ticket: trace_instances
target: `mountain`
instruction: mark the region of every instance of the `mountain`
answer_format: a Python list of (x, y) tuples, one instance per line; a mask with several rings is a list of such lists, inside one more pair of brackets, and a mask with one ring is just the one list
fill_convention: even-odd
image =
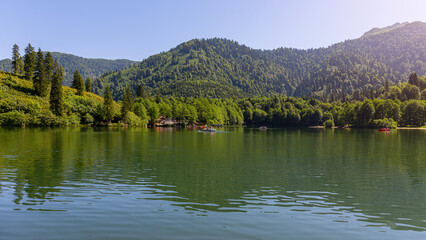
[(331, 94), (348, 94), (367, 88), (371, 89), (383, 87), (387, 81), (394, 84), (406, 81), (410, 73), (415, 72), (419, 75), (426, 75), (426, 24), (421, 22), (397, 24), (386, 28), (371, 30), (358, 39), (344, 41), (325, 48), (303, 50), (290, 48), (282, 48), (271, 50), (257, 50), (227, 39), (196, 39), (183, 43), (168, 51), (152, 56), (141, 62), (120, 71), (106, 73), (94, 81), (94, 91), (101, 94), (107, 83), (112, 88), (116, 99), (120, 98), (126, 85), (130, 85), (134, 91), (139, 83), (153, 93), (168, 96), (227, 97), (247, 97), (270, 96), (280, 94), (291, 96), (309, 96), (313, 95), (325, 97)]
[[(63, 66), (65, 71), (64, 85), (70, 86), (75, 70), (78, 70), (83, 78), (86, 79), (89, 77), (94, 78), (98, 77), (107, 72), (120, 70), (138, 62), (125, 59), (112, 60), (102, 59), (83, 58), (75, 55), (56, 52), (51, 52), (53, 57), (57, 59), (59, 64)], [(0, 71), (12, 72), (12, 61), (9, 59), (0, 60)]]
[(379, 34), (391, 31), (404, 26), (410, 23), (406, 22), (403, 22), (405, 23), (396, 23), (393, 25), (387, 27), (379, 28), (374, 28), (369, 31), (365, 33), (364, 33), (362, 37), (365, 37)]
[(12, 70), (12, 60), (8, 59), (2, 59), (4, 60), (0, 60), (0, 71), (11, 72)]

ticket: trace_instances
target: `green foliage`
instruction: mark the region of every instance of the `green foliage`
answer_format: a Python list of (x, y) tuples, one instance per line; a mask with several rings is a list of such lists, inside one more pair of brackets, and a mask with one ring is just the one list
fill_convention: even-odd
[(93, 90), (90, 89), (92, 89), (91, 85), (92, 87), (92, 80), (91, 78), (87, 78), (85, 86), (86, 92), (90, 92), (89, 93)]
[(24, 126), (29, 123), (30, 115), (23, 112), (22, 111), (12, 110), (12, 111), (0, 114), (0, 125), (11, 126)]
[(133, 98), (132, 93), (129, 86), (127, 86), (126, 89), (125, 93), (123, 95), (122, 100), (122, 104), (121, 113), (124, 119), (125, 115), (126, 116), (129, 111), (133, 111)]
[(53, 74), (55, 66), (55, 64), (51, 53), (49, 52), (48, 51), (45, 55), (44, 63), (46, 71), (46, 74), (48, 82), (52, 82)]
[(113, 103), (112, 94), (109, 88), (109, 86), (108, 86), (105, 88), (104, 99), (103, 107), (104, 111), (104, 119), (110, 124), (114, 116), (114, 108)]
[(405, 125), (420, 126), (424, 125), (426, 120), (425, 117), (426, 113), (425, 112), (425, 104), (424, 102), (416, 101), (411, 100), (411, 101), (404, 102), (401, 107), (402, 111), (402, 117), (401, 115), (402, 124)]
[(324, 126), (327, 128), (331, 128), (335, 126), (334, 121), (331, 119), (329, 119), (324, 122)]
[(415, 99), (413, 100), (419, 99), (420, 95), (420, 90), (417, 86), (410, 84), (406, 84), (404, 88), (402, 89), (401, 94), (401, 99), (405, 101), (406, 100)]
[(123, 118), (123, 122), (129, 125), (130, 126), (134, 126), (138, 127), (145, 126), (147, 125), (148, 121), (147, 119), (142, 119), (134, 113), (132, 112), (127, 112), (125, 116)]
[(36, 54), (33, 47), (32, 48), (31, 44), (28, 44), (27, 48), (25, 50), (24, 61), (25, 79), (32, 81), (34, 75), (34, 71), (36, 66)]
[(19, 49), (18, 45), (14, 44), (12, 50), (12, 65), (13, 73), (18, 74), (22, 74), (24, 70), (23, 67), (24, 67), (22, 57), (20, 56)]
[[(124, 59), (115, 60), (99, 59), (92, 59), (75, 56), (75, 55), (56, 52), (52, 52), (51, 55), (53, 59), (57, 59), (59, 64), (64, 67), (64, 85), (70, 86), (72, 82), (73, 78), (73, 74), (77, 69), (85, 80), (89, 77), (94, 78), (98, 77), (107, 72), (112, 72), (123, 69), (137, 62), (133, 61)], [(11, 72), (12, 70), (12, 61), (9, 59), (0, 60), (0, 71)]]
[(81, 118), (82, 122), (82, 123), (87, 124), (93, 124), (95, 121), (94, 117), (91, 114), (87, 113)]
[[(55, 64), (51, 93), (49, 101), (36, 95), (32, 83), (14, 74), (8, 74), (0, 72), (0, 114), (4, 114), (2, 118), (2, 125), (49, 126), (57, 126), (87, 124), (96, 125), (103, 124), (103, 121), (124, 125), (135, 126), (154, 125), (161, 116), (167, 119), (172, 119), (183, 125), (190, 123), (208, 124), (240, 125), (259, 126), (263, 125), (279, 127), (323, 125), (330, 126), (334, 125), (341, 126), (345, 125), (363, 127), (393, 127), (397, 124), (401, 126), (419, 126), (425, 124), (426, 114), (426, 100), (414, 100), (404, 101), (378, 98), (361, 101), (337, 101), (330, 103), (311, 98), (305, 98), (278, 96), (253, 98), (229, 98), (217, 99), (178, 97), (161, 97), (155, 101), (145, 98), (139, 97), (134, 100), (133, 110), (128, 110), (125, 115), (119, 113), (122, 106), (113, 102), (111, 90), (107, 87), (103, 98), (90, 93), (81, 96), (76, 94), (76, 90), (60, 86), (60, 82), (62, 71), (55, 69), (59, 67)], [(62, 88), (62, 110), (55, 110), (54, 96), (59, 96), (55, 92)], [(405, 87), (407, 83), (394, 86), (399, 89)]]
[(62, 83), (63, 81), (63, 70), (55, 60), (52, 79), (50, 95), (50, 109), (54, 114), (58, 116), (62, 116), (64, 109), (63, 104), (64, 106), (63, 91)]
[(71, 87), (76, 89), (77, 90), (77, 94), (81, 96), (83, 95), (83, 91), (84, 91), (85, 84), (83, 79), (77, 69), (74, 73), (73, 81)]
[[(414, 72), (420, 75), (426, 74), (426, 49), (423, 44), (426, 40), (426, 23), (414, 22), (371, 34), (367, 34), (361, 38), (338, 43), (327, 48), (303, 50), (284, 48), (266, 51), (253, 49), (226, 39), (197, 39), (184, 43), (169, 51), (152, 56), (140, 63), (118, 72), (110, 72), (95, 80), (94, 92), (99, 93), (103, 91), (103, 86), (109, 84), (113, 92), (114, 98), (118, 99), (123, 93), (127, 84), (135, 91), (140, 86), (155, 94), (178, 97), (182, 96), (216, 98), (249, 97), (284, 95), (291, 96), (311, 96), (324, 100), (334, 101), (338, 99), (345, 99), (354, 94), (354, 100), (362, 101), (366, 98), (372, 99), (381, 96), (402, 100), (400, 95), (389, 88), (391, 84), (397, 84)], [(421, 84), (417, 81), (417, 86), (422, 92)]]
[(36, 56), (36, 62), (35, 75), (33, 81), (36, 94), (41, 97), (46, 97), (49, 93), (49, 81), (48, 76), (49, 78), (50, 73), (48, 74), (43, 54), (40, 48)]
[(393, 129), (397, 128), (397, 122), (396, 122), (391, 118), (385, 118), (383, 119), (376, 119), (371, 122), (371, 127), (376, 128), (393, 128)]

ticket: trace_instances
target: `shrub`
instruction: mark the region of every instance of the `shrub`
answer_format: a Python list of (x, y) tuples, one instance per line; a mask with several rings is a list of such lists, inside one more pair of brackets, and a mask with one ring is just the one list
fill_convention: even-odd
[(130, 126), (146, 126), (148, 122), (146, 119), (142, 120), (136, 115), (132, 112), (128, 112), (123, 119), (123, 123), (127, 123)]
[(335, 126), (334, 121), (332, 119), (328, 119), (330, 120), (325, 121), (324, 126), (327, 128), (331, 128)]
[(87, 124), (93, 124), (94, 122), (94, 117), (88, 113), (87, 114), (83, 116), (81, 120), (82, 120), (82, 123)]
[(378, 128), (397, 128), (397, 122), (390, 118), (385, 118), (383, 119), (377, 119), (372, 121), (370, 125), (371, 127)]
[(30, 119), (30, 116), (21, 111), (14, 110), (9, 112), (0, 114), (0, 125), (11, 126), (23, 126), (27, 125)]

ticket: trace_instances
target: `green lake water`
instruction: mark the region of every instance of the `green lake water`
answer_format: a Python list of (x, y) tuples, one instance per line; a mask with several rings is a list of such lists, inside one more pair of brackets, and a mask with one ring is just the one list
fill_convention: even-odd
[(243, 128), (227, 128), (215, 133), (203, 133), (182, 129), (158, 129), (136, 128), (123, 129), (87, 128), (0, 128), (0, 240), (121, 239), (198, 239), (251, 239), (255, 240), (300, 239), (426, 239), (426, 130), (399, 130), (388, 133), (375, 130), (307, 129), (272, 129), (265, 131)]

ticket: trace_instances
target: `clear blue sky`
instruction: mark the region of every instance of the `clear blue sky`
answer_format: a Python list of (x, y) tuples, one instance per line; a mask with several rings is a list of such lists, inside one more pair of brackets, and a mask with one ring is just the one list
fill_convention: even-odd
[(70, 0), (40, 1), (1, 0), (0, 5), (0, 59), (10, 58), (12, 45), (16, 43), (20, 46), (21, 54), (28, 43), (47, 51), (57, 51), (85, 57), (114, 59), (125, 58), (135, 60), (141, 60), (151, 55), (168, 50), (183, 42), (196, 38), (207, 38), (218, 37), (232, 39), (253, 48), (264, 49), (273, 49), (279, 47), (309, 48), (326, 47), (334, 43), (359, 37), (371, 28), (388, 26), (398, 22), (426, 21), (426, 0), (420, 0), (296, 0), (292, 1), (278, 0), (164, 0), (114, 1)]

